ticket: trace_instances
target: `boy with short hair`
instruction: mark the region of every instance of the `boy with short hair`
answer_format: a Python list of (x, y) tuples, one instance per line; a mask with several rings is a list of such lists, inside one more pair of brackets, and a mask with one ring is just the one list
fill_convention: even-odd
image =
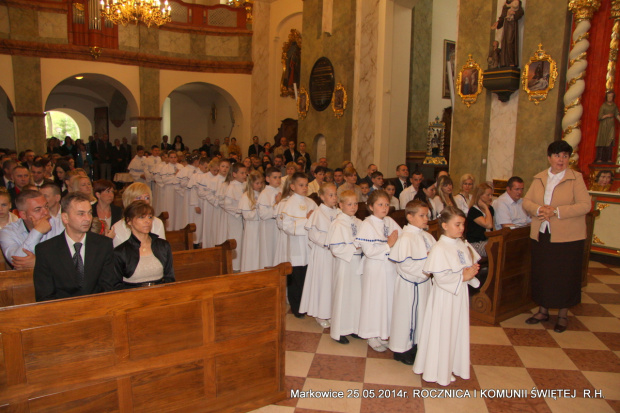
[(370, 193), (371, 193), (376, 190), (384, 188), (383, 187), (384, 182), (383, 175), (380, 171), (376, 171), (371, 174), (371, 179), (373, 183), (373, 185), (371, 189), (370, 188)]
[(304, 315), (299, 313), (299, 309), (308, 265), (309, 248), (308, 241), (308, 234), (305, 228), (308, 219), (312, 213), (317, 207), (316, 203), (307, 197), (308, 185), (308, 180), (306, 174), (299, 172), (295, 172), (290, 179), (290, 186), (292, 193), (290, 197), (286, 202), (282, 209), (281, 216), (283, 229), (284, 233), (288, 235), (289, 243), (289, 261), (293, 267), (292, 273), (288, 275), (287, 289), (289, 302), (291, 306), (291, 310), (295, 317), (303, 319)]
[(368, 196), (370, 192), (370, 186), (368, 182), (366, 181), (362, 181), (359, 186), (360, 188), (361, 193), (361, 197), (359, 199), (360, 202), (366, 202), (368, 198)]

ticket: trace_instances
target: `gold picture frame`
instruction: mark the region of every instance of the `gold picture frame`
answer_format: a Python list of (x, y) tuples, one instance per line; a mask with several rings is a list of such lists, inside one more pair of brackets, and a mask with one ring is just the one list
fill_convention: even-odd
[(546, 100), (548, 94), (553, 88), (558, 75), (556, 62), (543, 50), (542, 43), (538, 45), (538, 49), (533, 55), (524, 67), (522, 74), (522, 85), (523, 89), (528, 95), (529, 100), (533, 102), (537, 105), (542, 101)]
[(469, 108), (472, 104), (476, 103), (478, 95), (482, 93), (483, 85), (483, 71), (479, 65), (479, 64), (474, 61), (471, 54), (469, 54), (468, 59), (458, 74), (456, 82), (456, 91), (461, 98), (463, 103)]
[(334, 113), (337, 118), (341, 118), (343, 115), (347, 105), (347, 94), (345, 89), (343, 85), (339, 82), (335, 88), (332, 98), (332, 108)]
[(309, 108), (309, 95), (307, 90), (303, 86), (298, 90), (297, 106), (298, 114), (300, 119), (305, 119), (307, 115)]

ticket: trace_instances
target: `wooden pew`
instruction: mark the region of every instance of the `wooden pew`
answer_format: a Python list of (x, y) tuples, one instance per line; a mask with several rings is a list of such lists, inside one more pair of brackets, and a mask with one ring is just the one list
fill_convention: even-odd
[(165, 235), (166, 239), (170, 244), (173, 252), (178, 251), (182, 251), (191, 250), (193, 247), (193, 235), (196, 231), (196, 226), (194, 223), (190, 223), (184, 228), (179, 230), (173, 231), (165, 231)]
[(488, 274), (485, 282), (471, 300), (471, 317), (492, 324), (498, 323), (528, 310), (535, 306), (531, 298), (531, 251), (530, 226), (514, 229), (504, 228), (500, 230), (486, 233), (488, 240), (486, 247), (488, 258)]
[[(232, 273), (232, 252), (236, 247), (236, 240), (229, 240), (224, 243), (212, 248), (173, 252), (173, 265), (177, 281), (184, 281), (219, 275)], [(32, 270), (16, 271), (0, 271), (0, 307), (31, 303), (36, 302), (35, 297)]]
[(370, 212), (367, 206), (367, 202), (358, 202), (358, 209), (355, 215), (359, 219), (363, 221), (366, 217), (370, 215)]
[(176, 281), (185, 281), (190, 280), (223, 274), (232, 274), (232, 251), (237, 247), (235, 239), (230, 239), (222, 244), (212, 248), (199, 249), (173, 252), (173, 264)]
[(6, 411), (34, 412), (45, 411), (157, 412), (180, 411), (196, 412), (247, 411), (285, 399), (285, 352), (286, 274), (291, 272), (290, 263), (269, 269), (157, 286), (10, 307), (0, 308), (0, 406)]
[(408, 224), (406, 217), (406, 214), (404, 209), (402, 210), (396, 210), (388, 215), (402, 228), (406, 225)]
[(0, 272), (0, 307), (31, 303), (36, 302), (33, 281), (33, 272), (32, 268), (27, 270), (12, 270)]

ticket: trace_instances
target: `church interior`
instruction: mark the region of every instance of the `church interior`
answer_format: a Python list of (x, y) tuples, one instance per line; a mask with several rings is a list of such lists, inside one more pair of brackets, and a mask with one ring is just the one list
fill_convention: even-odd
[[(478, 182), (490, 182), (498, 196), (511, 176), (521, 176), (527, 190), (537, 173), (548, 168), (546, 148), (553, 141), (564, 140), (574, 148), (569, 166), (582, 174), (593, 201), (581, 303), (569, 310), (570, 331), (555, 334), (552, 323), (523, 324), (538, 308), (530, 301), (505, 311), (510, 316), (470, 316), (471, 380), (457, 380), (446, 388), (424, 381), (407, 366), (392, 360), (392, 352), (375, 352), (361, 339), (342, 346), (311, 318), (300, 319), (286, 313), (282, 267), (258, 278), (251, 293), (222, 278), (215, 291), (195, 292), (181, 283), (178, 291), (188, 300), (180, 302), (171, 294), (141, 296), (144, 309), (118, 298), (119, 309), (97, 300), (101, 308), (92, 318), (111, 320), (102, 330), (89, 327), (77, 316), (60, 316), (71, 304), (55, 306), (45, 327), (32, 321), (45, 313), (32, 308), (22, 325), (15, 322), (20, 306), (0, 308), (0, 348), (11, 349), (0, 354), (0, 409), (27, 411), (168, 411), (357, 412), (380, 411), (565, 412), (569, 411), (620, 412), (620, 154), (617, 123), (607, 127), (609, 138), (601, 137), (603, 109), (614, 107), (612, 122), (620, 122), (615, 92), (620, 90), (620, 0), (512, 0), (524, 13), (510, 16), (509, 0), (168, 0), (171, 20), (162, 25), (116, 24), (99, 14), (104, 0), (4, 0), (0, 2), (0, 148), (45, 154), (47, 139), (57, 133), (48, 123), (52, 111), (72, 117), (82, 141), (95, 133), (115, 139), (127, 138), (132, 147), (159, 145), (163, 135), (181, 135), (187, 148), (199, 148), (203, 141), (235, 137), (245, 156), (254, 136), (273, 145), (282, 136), (305, 143), (312, 159), (327, 158), (331, 169), (352, 161), (361, 177), (372, 163), (390, 179), (402, 163), (430, 178), (446, 170), (456, 182), (463, 174), (472, 174)], [(490, 315), (488, 305), (523, 284), (499, 284), (487, 300), (471, 301)], [(87, 373), (77, 376), (61, 373), (63, 384), (48, 388), (63, 362)], [(80, 361), (60, 343), (78, 337), (86, 358)], [(235, 307), (240, 301), (276, 315), (274, 321)], [(345, 396), (301, 396), (295, 391), (342, 391)], [(141, 332), (140, 326), (164, 318), (157, 333)], [(55, 345), (56, 362), (46, 359), (46, 339)], [(148, 299), (173, 306), (172, 314), (150, 306)], [(503, 28), (493, 27), (506, 7), (509, 13)], [(519, 265), (519, 257), (495, 265), (503, 269)], [(168, 354), (153, 348), (160, 339), (171, 349)], [(109, 374), (95, 371), (101, 366), (115, 366)]]

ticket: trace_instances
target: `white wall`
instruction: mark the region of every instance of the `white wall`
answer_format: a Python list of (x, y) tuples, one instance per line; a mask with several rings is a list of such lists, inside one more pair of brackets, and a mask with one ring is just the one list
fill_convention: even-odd
[(451, 100), (442, 98), (443, 92), (443, 48), (444, 40), (457, 41), (458, 25), (458, 0), (433, 0), (432, 23), (431, 60), (431, 69), (429, 99), (429, 122), (434, 121), (437, 116), (441, 119), (445, 107), (451, 106)]

